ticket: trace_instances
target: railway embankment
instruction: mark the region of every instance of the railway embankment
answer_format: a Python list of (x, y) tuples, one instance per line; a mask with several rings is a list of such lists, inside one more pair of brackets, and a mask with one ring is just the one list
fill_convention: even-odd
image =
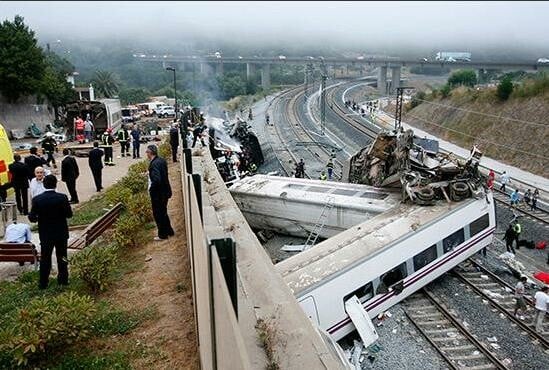
[[(476, 145), (480, 147), (486, 156), (499, 160), (508, 164), (545, 177), (549, 176), (548, 157), (545, 149), (549, 136), (549, 123), (546, 119), (549, 115), (549, 78), (528, 81), (516, 87), (507, 100), (503, 101), (498, 98), (496, 87), (479, 90), (462, 87), (453, 90), (444, 98), (440, 92), (426, 95), (421, 94), (419, 98), (413, 100), (403, 116), (403, 120), (436, 136), (466, 148)], [(389, 106), (387, 112), (391, 114), (395, 111)]]

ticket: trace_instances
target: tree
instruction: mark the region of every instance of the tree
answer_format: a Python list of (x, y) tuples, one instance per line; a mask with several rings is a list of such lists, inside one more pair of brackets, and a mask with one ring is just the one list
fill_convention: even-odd
[(40, 91), (48, 100), (53, 107), (55, 112), (56, 118), (58, 118), (58, 108), (75, 99), (75, 94), (71, 84), (66, 79), (67, 75), (71, 74), (74, 70), (74, 66), (65, 59), (52, 52), (46, 52), (44, 54), (46, 66), (41, 82)]
[(227, 100), (239, 95), (246, 95), (246, 83), (239, 74), (227, 74), (217, 78), (218, 85), (220, 90), (221, 94), (220, 98)]
[(472, 87), (477, 83), (477, 77), (475, 71), (471, 70), (461, 70), (453, 73), (451, 75), (448, 79), (448, 84), (452, 87), (462, 85)]
[(11, 102), (17, 101), (19, 97), (34, 94), (39, 90), (45, 66), (42, 50), (37, 44), (35, 33), (24, 24), (24, 18), (20, 16), (15, 16), (14, 21), (5, 20), (0, 26), (0, 91), (7, 100)]
[(513, 84), (511, 78), (508, 76), (501, 80), (497, 87), (497, 95), (500, 100), (503, 101), (507, 100), (513, 91)]
[(151, 95), (149, 91), (143, 88), (127, 88), (119, 90), (119, 97), (123, 104), (134, 104), (146, 101)]
[(100, 70), (96, 71), (92, 80), (93, 85), (95, 90), (102, 96), (106, 98), (111, 98), (115, 96), (119, 90), (119, 86), (117, 81), (113, 73), (108, 71), (103, 71)]

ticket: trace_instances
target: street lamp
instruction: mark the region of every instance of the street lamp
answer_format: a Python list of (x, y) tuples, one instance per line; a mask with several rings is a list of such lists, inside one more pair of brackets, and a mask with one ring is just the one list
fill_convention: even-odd
[(174, 87), (175, 108), (175, 117), (177, 120), (178, 116), (178, 107), (177, 100), (176, 81), (176, 72), (175, 68), (171, 67), (166, 67), (166, 70), (173, 71)]

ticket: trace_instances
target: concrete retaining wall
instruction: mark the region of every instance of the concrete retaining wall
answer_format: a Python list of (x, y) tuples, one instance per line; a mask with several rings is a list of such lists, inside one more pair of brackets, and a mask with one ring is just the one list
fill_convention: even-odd
[(36, 97), (31, 97), (21, 98), (16, 104), (8, 103), (0, 94), (0, 122), (8, 132), (12, 129), (26, 129), (33, 121), (42, 131), (48, 123), (52, 124), (55, 118), (53, 108), (47, 106), (47, 102), (43, 102), (46, 104), (36, 104)]

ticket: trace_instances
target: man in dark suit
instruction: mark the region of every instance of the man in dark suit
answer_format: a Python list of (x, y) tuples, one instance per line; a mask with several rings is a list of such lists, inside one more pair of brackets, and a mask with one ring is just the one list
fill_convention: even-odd
[(169, 217), (167, 213), (167, 204), (172, 195), (171, 187), (169, 181), (167, 164), (165, 160), (158, 156), (158, 150), (156, 145), (148, 145), (146, 152), (147, 157), (150, 161), (149, 168), (149, 193), (151, 198), (151, 202), (153, 214), (158, 230), (158, 236), (154, 238), (155, 241), (162, 240), (174, 235), (174, 231), (171, 225)]
[(69, 150), (66, 147), (63, 152), (64, 157), (61, 163), (61, 178), (66, 184), (71, 198), (68, 202), (76, 204), (80, 202), (76, 191), (76, 180), (79, 176), (79, 168), (75, 158), (71, 155)]
[(174, 122), (171, 129), (170, 130), (170, 142), (173, 162), (177, 162), (177, 152), (179, 144), (179, 131), (177, 125), (178, 124)]
[(97, 141), (93, 143), (94, 148), (89, 152), (89, 157), (88, 161), (94, 180), (96, 187), (97, 192), (99, 192), (103, 189), (102, 184), (102, 168), (103, 170), (102, 156), (104, 155), (103, 151), (99, 148), (99, 144)]
[(36, 147), (31, 147), (29, 151), (30, 151), (30, 155), (26, 157), (24, 161), (28, 168), (29, 173), (28, 175), (28, 179), (30, 180), (35, 177), (34, 176), (34, 171), (36, 167), (42, 166), (46, 164), (46, 160), (38, 155), (38, 148)]
[(38, 222), (38, 228), (41, 247), (40, 272), (39, 289), (47, 289), (51, 267), (51, 258), (53, 250), (55, 247), (58, 270), (58, 275), (57, 279), (59, 285), (68, 285), (67, 242), (69, 237), (67, 219), (72, 217), (72, 210), (66, 195), (55, 191), (57, 184), (57, 178), (53, 175), (47, 175), (43, 181), (45, 192), (33, 198), (31, 211), (28, 218), (32, 222)]
[(11, 184), (15, 190), (15, 194), (17, 206), (18, 211), (23, 215), (28, 215), (28, 206), (29, 170), (28, 166), (21, 161), (21, 157), (19, 154), (15, 154), (13, 163), (9, 165), (9, 171), (11, 178)]

